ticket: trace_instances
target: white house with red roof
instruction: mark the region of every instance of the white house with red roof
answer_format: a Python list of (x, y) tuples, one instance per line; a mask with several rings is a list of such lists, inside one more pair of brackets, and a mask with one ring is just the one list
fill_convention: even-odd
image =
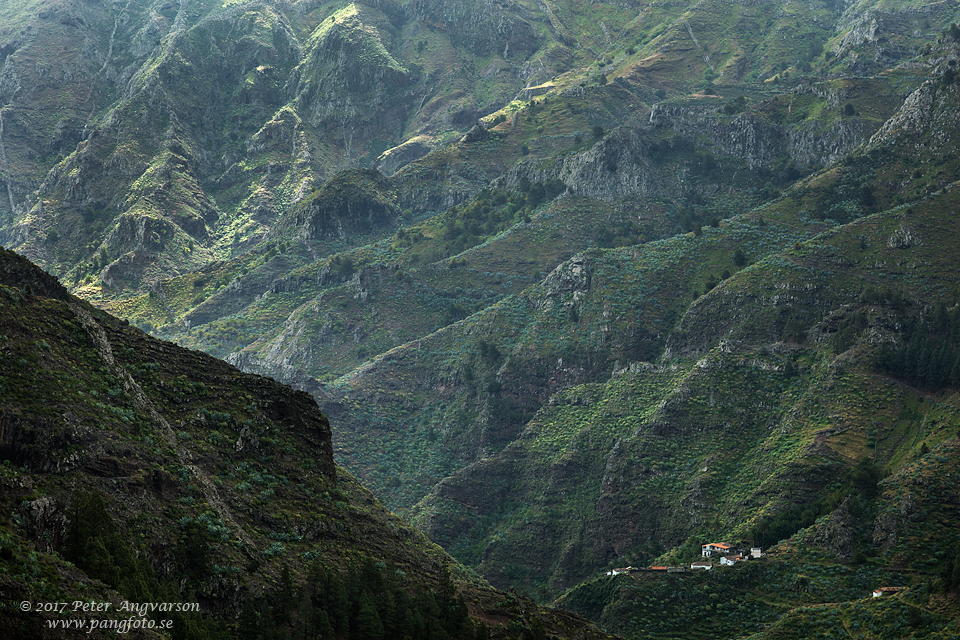
[(728, 555), (731, 551), (731, 546), (723, 543), (711, 543), (702, 545), (702, 557), (711, 557), (714, 555)]

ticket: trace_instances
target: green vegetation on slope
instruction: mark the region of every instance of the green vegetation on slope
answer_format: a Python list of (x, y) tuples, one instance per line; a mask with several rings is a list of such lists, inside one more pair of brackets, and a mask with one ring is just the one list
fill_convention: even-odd
[[(348, 473), (333, 466), (330, 425), (311, 397), (262, 377), (245, 374), (212, 357), (160, 342), (70, 296), (54, 279), (6, 249), (0, 256), (0, 325), (0, 415), (4, 436), (0, 448), (0, 496), (6, 516), (0, 524), (0, 569), (6, 577), (2, 628), (6, 634), (60, 637), (46, 626), (54, 611), (21, 611), (18, 602), (98, 600), (105, 602), (199, 602), (207, 616), (153, 614), (154, 621), (174, 619), (173, 638), (274, 637), (295, 628), (323, 633), (331, 625), (339, 636), (381, 637), (400, 632), (416, 637), (519, 637), (537, 627), (562, 635), (598, 633), (580, 618), (539, 608), (530, 601), (496, 592), (379, 504)], [(112, 619), (122, 611), (115, 607), (97, 619)]]

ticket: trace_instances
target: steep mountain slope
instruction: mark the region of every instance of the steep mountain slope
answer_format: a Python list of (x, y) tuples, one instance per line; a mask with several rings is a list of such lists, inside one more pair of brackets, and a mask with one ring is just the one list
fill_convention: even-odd
[[(481, 456), (486, 436), (478, 436), (473, 426), (478, 418), (482, 424), (494, 421), (490, 434), (503, 433), (492, 438), (491, 450), (495, 451), (510, 441), (551, 393), (566, 385), (595, 379), (597, 375), (608, 375), (615, 362), (654, 358), (676, 318), (707, 282), (717, 282), (725, 271), (737, 271), (735, 260), (756, 260), (773, 251), (780, 251), (826, 228), (825, 224), (803, 212), (815, 212), (818, 216), (841, 220), (904, 197), (871, 189), (868, 203), (862, 182), (870, 160), (860, 159), (810, 185), (807, 194), (798, 189), (797, 196), (750, 216), (754, 222), (730, 224), (731, 232), (713, 236), (712, 226), (692, 244), (681, 238), (650, 246), (639, 254), (638, 262), (643, 262), (647, 250), (656, 257), (650, 267), (662, 270), (664, 280), (651, 291), (630, 291), (626, 300), (635, 300), (639, 311), (619, 315), (611, 309), (593, 311), (590, 325), (582, 321), (579, 298), (588, 292), (594, 268), (589, 264), (583, 273), (565, 273), (584, 269), (582, 264), (568, 266), (546, 281), (540, 289), (526, 294), (528, 308), (524, 309), (521, 298), (511, 299), (510, 305), (516, 308), (513, 316), (502, 316), (497, 324), (490, 326), (490, 319), (504, 312), (493, 307), (433, 337), (412, 342), (362, 368), (362, 380), (356, 374), (344, 378), (344, 389), (355, 389), (355, 397), (342, 405), (350, 406), (353, 419), (345, 416), (345, 425), (355, 424), (356, 433), (368, 434), (381, 423), (386, 433), (395, 433), (397, 424), (403, 424), (415, 433), (450, 432), (452, 437), (427, 449), (441, 451), (445, 460), (440, 468), (427, 471), (441, 462), (411, 465), (423, 476), (408, 479), (388, 462), (379, 459), (378, 444), (370, 442), (365, 435), (356, 442), (362, 447), (365, 440), (372, 448), (369, 454), (354, 448), (349, 435), (345, 435), (343, 452), (353, 457), (355, 467), (369, 473), (367, 465), (387, 465), (382, 473), (370, 473), (369, 478), (383, 488), (388, 480), (395, 488), (408, 483), (428, 487), (452, 469)], [(520, 260), (552, 259), (549, 239), (559, 231), (564, 246), (576, 248), (579, 234), (579, 242), (599, 243), (599, 235), (583, 237), (582, 233), (593, 233), (596, 214), (604, 211), (580, 195), (580, 191), (591, 189), (593, 198), (612, 197), (622, 213), (629, 213), (627, 202), (644, 196), (644, 188), (653, 191), (651, 200), (656, 197), (656, 185), (663, 185), (678, 168), (688, 171), (683, 182), (689, 193), (689, 205), (673, 210), (673, 218), (702, 229), (698, 221), (709, 215), (737, 210), (734, 201), (715, 197), (708, 200), (700, 193), (711, 193), (726, 178), (735, 174), (729, 159), (737, 150), (744, 150), (735, 143), (744, 131), (749, 131), (764, 114), (776, 114), (780, 100), (771, 100), (751, 114), (729, 115), (715, 106), (713, 112), (677, 109), (676, 117), (663, 119), (661, 125), (648, 132), (617, 131), (587, 150), (571, 156), (561, 165), (555, 160), (531, 161), (521, 164), (515, 173), (508, 174), (500, 184), (543, 184), (556, 180), (568, 180), (576, 185), (576, 195), (568, 193), (544, 209), (533, 210), (529, 221), (518, 224), (505, 235), (501, 235), (440, 264), (439, 274), (449, 273), (450, 283), (444, 296), (439, 298), (437, 288), (417, 287), (419, 279), (439, 280), (436, 267), (396, 270), (413, 261), (408, 243), (398, 234), (390, 245), (379, 245), (372, 257), (361, 250), (352, 255), (374, 262), (386, 263), (384, 267), (359, 272), (347, 286), (323, 295), (321, 304), (313, 298), (313, 287), (284, 282), (276, 293), (293, 291), (292, 304), (281, 299), (270, 300), (270, 305), (304, 304), (296, 314), (287, 319), (278, 338), (270, 337), (246, 352), (261, 349), (259, 359), (243, 354), (236, 361), (281, 376), (306, 372), (315, 376), (328, 374), (333, 363), (344, 363), (344, 356), (362, 359), (374, 353), (382, 352), (402, 340), (403, 334), (391, 336), (395, 342), (382, 338), (367, 347), (364, 341), (376, 333), (381, 323), (399, 324), (422, 321), (406, 334), (413, 338), (435, 327), (457, 319), (457, 314), (483, 304), (492, 297), (488, 290), (472, 292), (463, 283), (491, 281), (484, 253), (488, 251), (502, 263), (505, 259), (513, 262), (510, 271), (523, 277), (528, 271)], [(474, 211), (488, 209), (511, 196), (509, 191), (499, 197), (496, 192), (482, 196), (467, 209), (456, 208), (452, 224), (448, 213), (446, 226), (469, 225)], [(658, 211), (650, 207), (638, 210), (647, 233), (654, 238), (671, 227), (669, 219), (651, 217)], [(707, 156), (695, 150), (694, 141), (701, 142), (703, 129), (712, 133), (716, 145), (730, 144), (730, 156), (720, 154)], [(766, 151), (757, 143), (750, 154), (760, 166), (752, 176), (763, 176), (765, 158), (777, 158), (788, 145)], [(598, 285), (610, 287), (613, 296), (622, 297), (629, 280), (619, 276), (616, 281), (598, 280)], [(527, 309), (553, 307), (550, 298), (566, 295), (553, 311), (550, 321), (529, 313)], [(440, 229), (420, 226), (416, 232), (429, 238), (457, 236)], [(408, 495), (392, 504), (407, 506), (423, 493), (402, 488), (396, 492)], [(602, 338), (591, 338), (608, 334), (617, 337), (632, 336), (633, 344), (622, 342), (604, 346)], [(498, 298), (518, 290), (525, 283), (519, 277), (508, 284)], [(343, 281), (325, 275), (332, 267), (324, 266), (318, 272), (316, 283), (328, 278), (334, 286)], [(407, 447), (422, 447), (421, 439), (402, 437)], [(708, 163), (716, 161), (715, 169), (699, 169), (701, 176), (694, 173), (698, 163)], [(404, 456), (390, 456), (388, 460), (419, 459), (406, 448)], [(432, 351), (434, 343), (443, 355), (425, 357), (424, 344)], [(417, 316), (410, 311), (413, 304), (434, 313)], [(499, 355), (488, 357), (495, 351), (482, 351), (481, 342), (492, 343)], [(531, 322), (545, 322), (549, 328), (524, 329)], [(530, 244), (537, 248), (520, 255), (511, 253)], [(614, 274), (622, 268), (615, 258), (608, 259)], [(402, 390), (395, 402), (386, 400), (394, 396), (388, 389)], [(579, 178), (563, 166), (575, 167), (584, 175)], [(854, 192), (853, 199), (834, 197), (838, 193)], [(610, 220), (614, 224), (629, 224), (627, 219), (621, 217)], [(685, 274), (678, 287), (675, 279), (677, 269)], [(761, 217), (772, 226), (767, 231), (758, 223)], [(946, 173), (935, 178), (938, 184), (950, 179)], [(551, 268), (550, 262), (535, 262), (532, 266)], [(530, 336), (520, 339), (521, 348), (513, 341), (526, 331)], [(617, 168), (612, 174), (602, 167), (609, 163)], [(503, 352), (503, 340), (516, 353)], [(324, 316), (315, 321), (315, 313), (325, 308)], [(750, 180), (749, 166), (739, 170)], [(246, 318), (265, 318), (264, 314), (252, 313)], [(527, 362), (526, 353), (535, 354), (536, 360)], [(413, 367), (412, 376), (398, 370)], [(895, 80), (877, 79), (874, 86)], [(504, 276), (496, 276), (500, 285), (506, 284)], [(469, 445), (457, 434), (468, 434)], [(644, 232), (636, 227), (627, 236)], [(356, 401), (378, 398), (377, 403)], [(352, 333), (346, 337), (338, 325)], [(664, 210), (673, 203), (661, 201)], [(412, 387), (400, 378), (406, 378), (416, 386)], [(638, 164), (631, 159), (631, 154), (640, 159)], [(418, 293), (427, 300), (416, 301)], [(696, 205), (697, 199), (710, 205)], [(439, 364), (445, 360), (451, 361), (449, 366)], [(398, 297), (397, 284), (404, 293)], [(336, 385), (329, 389), (339, 391), (340, 387)], [(381, 384), (383, 379), (397, 379)], [(650, 276), (638, 275), (642, 281)], [(486, 378), (496, 375), (495, 382)], [(736, 257), (738, 248), (743, 256)], [(704, 254), (712, 259), (703, 261)]]
[[(87, 297), (153, 332), (312, 392), (338, 427), (337, 456), (380, 497), (496, 584), (552, 596), (614, 563), (680, 556), (708, 536), (770, 544), (810, 525), (856, 493), (861, 460), (898, 477), (908, 460), (952, 438), (956, 243), (950, 222), (957, 172), (956, 2), (576, 3), (425, 2), (279, 3), (156, 5), (150, 19), (162, 37), (149, 48), (130, 34), (152, 5), (129, 3), (112, 36), (84, 50), (106, 77), (123, 60), (125, 92), (99, 97), (78, 147), (55, 166), (9, 163), (8, 190), (17, 209), (4, 236)], [(30, 55), (56, 53), (37, 32), (51, 25), (13, 12), (3, 77), (14, 78)], [(871, 541), (837, 546), (839, 560), (876, 551), (879, 572), (895, 565), (904, 548)], [(629, 634), (628, 610), (581, 607)], [(23, 90), (10, 92), (4, 119), (28, 110)], [(781, 601), (758, 624), (793, 616)], [(95, 22), (92, 14), (55, 29), (83, 29)], [(54, 135), (40, 125), (37, 150)], [(935, 544), (954, 545), (949, 526)]]
[[(7, 172), (3, 239), (67, 279), (69, 286), (104, 282), (112, 294), (144, 289), (172, 271), (181, 272), (249, 248), (269, 230), (278, 215), (340, 169), (372, 163), (386, 149), (412, 141), (390, 156), (392, 168), (459, 138), (482, 117), (507, 105), (525, 84), (537, 84), (597, 55), (556, 42), (558, 12), (545, 5), (423, 2), (419, 3), (268, 2), (171, 4), (160, 0), (134, 0), (123, 5), (58, 2), (17, 3), (4, 8), (2, 95), (5, 115), (0, 140)], [(560, 10), (566, 19), (578, 19), (577, 37), (592, 40), (607, 27), (584, 18), (581, 6), (574, 4)], [(619, 23), (627, 20), (627, 9), (604, 4), (608, 17)]]
[[(294, 208), (274, 232), (270, 243), (242, 258), (209, 268), (207, 277), (189, 276), (163, 283), (152, 303), (146, 297), (109, 306), (116, 312), (159, 328), (160, 333), (222, 356), (243, 347), (245, 361), (262, 360), (275, 376), (292, 367), (318, 377), (345, 372), (365, 359), (427, 333), (532, 283), (570, 254), (591, 245), (610, 246), (660, 238), (742, 211), (743, 202), (758, 202), (811, 168), (821, 166), (864, 140), (894, 111), (904, 97), (902, 75), (891, 74), (855, 83), (829, 82), (795, 91), (789, 103), (767, 97), (745, 111), (719, 99), (708, 106), (701, 100), (658, 105), (647, 119), (653, 126), (618, 130), (583, 141), (566, 117), (555, 121), (555, 114), (609, 111), (622, 92), (614, 86), (592, 90), (579, 97), (548, 99), (525, 110), (513, 129), (487, 131), (482, 140), (468, 140), (409, 167), (389, 181), (346, 172)], [(452, 183), (467, 185), (447, 207), (476, 192), (475, 201), (462, 203), (438, 217), (402, 229), (387, 240), (392, 224), (405, 223), (413, 213), (408, 206), (440, 188), (449, 196)], [(536, 129), (562, 129), (540, 159), (529, 157), (484, 190), (481, 179), (495, 174), (504, 156), (522, 157), (516, 150)], [(317, 304), (318, 292), (329, 301), (332, 293), (344, 311), (332, 315), (321, 335), (303, 333), (300, 345), (277, 345)], [(398, 269), (413, 279), (392, 279), (385, 287), (402, 286), (405, 302), (419, 311), (387, 309), (376, 294), (383, 272), (398, 274)], [(831, 105), (839, 92), (863, 110), (872, 109), (871, 118), (838, 118), (840, 107)], [(795, 102), (831, 124), (814, 129), (812, 120), (785, 118)], [(378, 307), (372, 318), (351, 300), (369, 289), (366, 307)], [(388, 320), (408, 324), (401, 333), (386, 325)], [(481, 169), (466, 182), (464, 166)], [(337, 202), (354, 202), (354, 215)]]
[[(577, 74), (562, 77), (541, 101), (516, 101), (502, 114), (510, 120), (487, 132), (469, 136), (452, 151), (410, 166), (393, 181), (347, 199), (394, 199), (396, 207), (376, 225), (350, 223), (320, 241), (311, 225), (284, 224), (251, 256), (206, 269), (216, 277), (187, 277), (154, 287), (159, 299), (152, 305), (140, 303), (109, 307), (120, 314), (162, 327), (162, 334), (222, 356), (247, 346), (238, 359), (288, 380), (332, 376), (502, 297), (555, 267), (559, 258), (591, 245), (653, 239), (674, 233), (676, 220), (684, 228), (741, 211), (744, 198), (764, 199), (789, 182), (855, 148), (880, 126), (919, 80), (913, 66), (866, 79), (848, 78), (795, 85), (739, 84), (729, 97), (671, 101), (645, 106), (652, 99), (650, 77), (626, 73), (608, 85), (576, 84)], [(373, 321), (358, 309), (318, 325), (320, 335), (302, 334), (299, 344), (285, 343), (283, 319), (297, 330), (316, 303), (316, 294), (354, 278), (380, 279), (357, 268), (365, 264), (417, 269), (417, 265), (456, 254), (518, 221), (517, 204), (529, 218), (543, 198), (524, 189), (540, 183), (599, 200), (565, 208), (547, 232), (564, 234), (549, 244), (539, 237), (537, 251), (526, 251), (523, 260), (499, 257), (521, 242), (515, 229), (504, 242), (485, 247), (498, 264), (492, 269), (486, 259), (476, 269), (469, 259), (458, 259), (457, 284), (430, 282), (435, 275), (424, 269), (413, 276), (430, 295), (417, 301), (421, 323), (398, 332), (383, 325), (383, 319), (411, 316), (388, 312)], [(425, 214), (466, 201), (480, 192), (476, 206), (451, 212), (430, 226), (407, 228), (390, 243), (342, 257), (336, 266), (322, 257), (386, 237), (393, 225), (408, 225)], [(646, 135), (622, 134), (593, 146), (591, 130), (643, 121), (654, 125)], [(323, 189), (324, 198), (307, 197), (302, 206), (309, 212), (353, 180), (339, 178)], [(485, 182), (499, 175), (525, 152), (531, 155), (498, 182), (500, 193), (481, 193)], [(599, 216), (607, 216), (612, 229), (598, 229), (576, 210), (595, 206)], [(348, 308), (366, 284), (356, 282), (336, 294)], [(670, 45), (674, 40), (652, 39), (636, 56)], [(519, 275), (523, 280), (495, 294), (505, 275)], [(254, 300), (267, 293), (296, 294), (284, 300)], [(719, 9), (701, 2), (694, 10), (713, 17)], [(503, 198), (510, 209), (489, 213), (497, 198)], [(699, 43), (720, 33), (715, 28), (695, 37)], [(626, 71), (632, 58), (623, 53), (616, 65)], [(309, 270), (319, 257), (315, 287)], [(290, 221), (316, 214), (293, 211)], [(279, 252), (284, 258), (277, 262), (260, 260)], [(815, 12), (801, 18), (817, 22), (824, 18)], [(670, 28), (686, 32), (682, 19)], [(739, 188), (720, 197), (733, 181)], [(333, 354), (323, 344), (336, 346)]]
[[(955, 238), (948, 234), (911, 248), (909, 257), (895, 241), (903, 228), (933, 229), (956, 198), (946, 196), (913, 208), (912, 214), (876, 214), (831, 236), (818, 236), (784, 254), (770, 256), (733, 275), (690, 305), (666, 343), (666, 354), (653, 363), (622, 364), (610, 381), (571, 387), (551, 397), (508, 448), (439, 483), (431, 498), (418, 506), (424, 528), (437, 541), (474, 562), (495, 584), (551, 576), (552, 587), (566, 586), (608, 562), (649, 549), (666, 549), (691, 537), (748, 539), (758, 522), (785, 509), (811, 504), (865, 455), (891, 470), (921, 442), (955, 436), (949, 400), (944, 419), (924, 411), (908, 421), (903, 418), (916, 393), (874, 372), (869, 346), (906, 338), (896, 327), (955, 294), (937, 293), (940, 282), (951, 280)], [(594, 276), (595, 293), (587, 295), (578, 313), (580, 324), (601, 309), (617, 309), (608, 293), (618, 291)], [(896, 262), (911, 264), (909, 287), (886, 289)], [(889, 436), (891, 448), (866, 449), (867, 440)], [(893, 294), (909, 299), (910, 312), (891, 308)], [(863, 292), (868, 286), (884, 292), (875, 300)], [(850, 250), (862, 241), (868, 247), (857, 256)], [(616, 260), (621, 272), (633, 261)], [(622, 335), (611, 321), (611, 335)]]
[[(310, 396), (265, 378), (242, 373), (219, 360), (154, 339), (70, 296), (54, 279), (15, 254), (5, 251), (0, 256), (2, 334), (0, 338), (0, 495), (6, 506), (0, 536), (4, 602), (3, 633), (35, 637), (72, 637), (48, 626), (56, 611), (21, 608), (19, 604), (91, 599), (115, 604), (111, 612), (89, 618), (102, 621), (125, 615), (118, 607), (123, 597), (137, 602), (195, 602), (217, 619), (175, 615), (175, 637), (267, 637), (273, 628), (302, 628), (321, 633), (333, 623), (342, 636), (347, 625), (366, 638), (374, 617), (382, 633), (403, 627), (406, 608), (411, 632), (421, 637), (435, 634), (432, 625), (443, 624), (447, 637), (475, 637), (468, 613), (493, 625), (494, 637), (521, 636), (530, 626), (555, 633), (601, 635), (584, 621), (565, 613), (540, 610), (528, 600), (495, 592), (384, 508), (347, 473), (334, 467), (329, 424)], [(354, 617), (323, 592), (324, 584), (341, 584), (345, 598), (386, 597), (400, 612), (377, 607), (366, 617)], [(293, 588), (303, 589), (311, 597), (292, 599)], [(158, 624), (172, 616), (160, 613), (152, 619)], [(249, 632), (250, 615), (259, 630)]]
[[(892, 472), (903, 460), (902, 441), (884, 455), (860, 447), (886, 428), (907, 431), (914, 447), (927, 437), (924, 419), (902, 422), (904, 387), (877, 374), (879, 346), (910, 341), (910, 327), (939, 305), (955, 306), (954, 239), (948, 213), (955, 208), (956, 157), (936, 150), (952, 148), (959, 130), (953, 110), (958, 89), (937, 75), (914, 93), (864, 150), (788, 192), (782, 199), (707, 231), (636, 248), (585, 252), (497, 313), (513, 315), (497, 329), (467, 329), (454, 350), (433, 349), (445, 366), (430, 360), (415, 379), (436, 371), (434, 379), (456, 390), (456, 363), (469, 363), (469, 343), (499, 337), (495, 394), (519, 404), (533, 417), (516, 440), (498, 455), (487, 457), (440, 483), (431, 497), (417, 508), (417, 518), (433, 538), (477, 564), (495, 583), (547, 579), (553, 587), (570, 585), (599, 564), (645, 549), (667, 549), (692, 535), (745, 537), (764, 518), (795, 505), (807, 505), (866, 454)], [(453, 394), (449, 391), (429, 410), (447, 412), (437, 423), (452, 442), (463, 441), (454, 426), (471, 421), (450, 419)], [(397, 355), (363, 374), (372, 381), (417, 366)], [(870, 207), (882, 212), (825, 231), (810, 213), (829, 219), (861, 215)], [(885, 207), (915, 193), (924, 197), (909, 206)], [(918, 171), (932, 146), (937, 166)], [(623, 346), (647, 336), (647, 352)], [(838, 453), (829, 445), (835, 432), (845, 444)], [(344, 380), (348, 396), (365, 383)], [(558, 385), (550, 388), (567, 371), (577, 376)], [(447, 442), (436, 451), (458, 451)], [(927, 174), (933, 183), (914, 187)]]
[[(783, 96), (744, 84), (744, 101), (702, 97), (653, 105), (644, 128), (624, 128), (572, 146), (539, 146), (552, 126), (571, 138), (570, 117), (627, 99), (623, 82), (548, 96), (518, 113), (509, 126), (473, 133), (448, 151), (407, 167), (391, 180), (360, 173), (340, 176), (286, 216), (269, 250), (163, 286), (161, 295), (132, 301), (117, 309), (157, 324), (184, 319), (193, 328), (180, 339), (220, 354), (260, 339), (230, 359), (247, 368), (272, 374), (317, 392), (343, 429), (339, 454), (396, 507), (409, 508), (441, 480), (474, 461), (493, 477), (523, 477), (516, 467), (483, 461), (514, 441), (557, 392), (583, 383), (604, 384), (611, 373), (668, 353), (694, 359), (716, 348), (718, 316), (699, 312), (716, 309), (727, 286), (766, 287), (748, 275), (766, 271), (765, 261), (701, 298), (729, 273), (779, 254), (842, 221), (912, 199), (956, 179), (950, 159), (925, 179), (913, 175), (927, 152), (877, 155), (885, 145), (904, 149), (916, 143), (894, 137), (902, 123), (918, 122), (915, 104), (948, 118), (954, 87), (941, 78), (955, 52), (948, 46), (870, 79), (845, 79), (799, 83)], [(385, 237), (404, 214), (403, 203), (416, 201), (431, 170), (449, 184), (452, 167), (466, 160), (488, 173), (522, 141), (533, 153), (470, 202), (366, 247), (370, 238)], [(591, 537), (578, 530), (559, 534), (546, 563), (553, 566), (565, 544), (573, 544), (570, 572), (534, 578), (557, 588), (588, 575), (594, 566), (641, 544), (670, 545), (681, 541), (690, 521), (663, 522), (662, 507), (631, 532)], [(416, 512), (430, 532), (473, 563), (503, 522), (501, 513), (470, 534), (456, 486), (470, 492), (487, 481), (449, 479)], [(806, 295), (792, 307), (758, 313), (748, 325), (724, 328), (761, 346), (801, 333), (822, 320), (823, 310), (809, 310), (816, 296)], [(885, 126), (872, 152), (848, 160), (745, 218), (705, 227), (710, 220), (742, 212), (745, 202), (758, 202), (811, 168), (828, 165)], [(672, 235), (678, 224), (696, 232), (633, 249), (588, 252), (555, 270), (543, 283), (524, 290), (537, 276), (554, 268), (566, 251)], [(655, 406), (685, 377), (678, 373), (635, 392)], [(346, 371), (376, 353), (383, 354), (321, 390), (313, 380)], [(918, 133), (952, 141), (950, 121), (936, 121)], [(935, 76), (884, 126), (923, 72)], [(499, 511), (527, 500), (504, 492), (486, 506)], [(508, 564), (493, 554), (488, 565), (506, 585)], [(316, 264), (313, 259), (337, 249), (333, 241), (349, 251)], [(782, 405), (757, 424), (774, 422), (793, 405)], [(585, 553), (574, 542), (584, 538), (604, 547)], [(605, 460), (615, 439), (598, 445)], [(604, 386), (584, 397), (604, 398)], [(623, 415), (648, 413), (641, 405)], [(608, 237), (595, 230), (600, 217)], [(551, 477), (539, 468), (530, 477)], [(533, 490), (520, 482), (515, 491)], [(837, 294), (829, 304), (845, 303)]]
[[(956, 463), (956, 337), (955, 240), (949, 212), (956, 210), (955, 114), (956, 89), (950, 74), (927, 81), (875, 137), (868, 148), (743, 219), (721, 225), (720, 235), (757, 262), (725, 279), (711, 274), (709, 235), (663, 241), (664, 248), (584, 254), (553, 281), (567, 284), (567, 307), (580, 335), (602, 336), (603, 322), (613, 325), (610, 336), (624, 336), (641, 321), (616, 328), (617, 308), (633, 301), (609, 280), (641, 282), (645, 294), (656, 278), (649, 268), (657, 253), (700, 256), (708, 292), (688, 303), (657, 362), (617, 366), (610, 381), (571, 387), (551, 397), (512, 444), (445, 480), (417, 507), (417, 520), (432, 536), (497, 583), (549, 589), (570, 585), (606, 562), (640, 563), (685, 540), (691, 546), (713, 539), (742, 540), (766, 546), (836, 508), (829, 521), (797, 537), (797, 545), (829, 552), (828, 563), (877, 556), (869, 568), (843, 570), (852, 582), (841, 599), (855, 600), (882, 581), (914, 582), (920, 589), (904, 605), (792, 610), (796, 603), (756, 600), (756, 595), (801, 573), (821, 583), (808, 602), (837, 602), (836, 586), (817, 566), (798, 565), (790, 545), (772, 551), (778, 577), (759, 571), (690, 583), (655, 580), (635, 593), (629, 585), (582, 587), (566, 600), (629, 635), (688, 633), (693, 625), (706, 625), (704, 638), (742, 634), (742, 626), (718, 622), (713, 606), (759, 606), (750, 617), (759, 627), (781, 617), (769, 637), (802, 637), (841, 620), (849, 629), (871, 629), (882, 637), (902, 637), (906, 621), (919, 637), (953, 637), (955, 602), (935, 617), (916, 612), (939, 608), (933, 587), (896, 573), (900, 569), (950, 570), (949, 550), (960, 534), (950, 513), (951, 497), (923, 490), (929, 511), (915, 521), (894, 514), (916, 512), (910, 486), (924, 478), (950, 478)], [(785, 213), (798, 212), (790, 227), (798, 231), (807, 211), (838, 218), (861, 215), (868, 206), (882, 211), (797, 243), (778, 232)], [(644, 598), (699, 597), (733, 579), (740, 599), (714, 601), (700, 613), (644, 610)], [(856, 478), (865, 460), (879, 469), (894, 472), (879, 502)], [(867, 532), (856, 530), (846, 501), (852, 495), (863, 498)], [(780, 236), (785, 252), (765, 250), (755, 238), (767, 234)], [(667, 266), (679, 295), (691, 267)], [(498, 374), (505, 377), (525, 350), (514, 348)], [(654, 290), (653, 301), (669, 309), (670, 296)], [(884, 210), (913, 192), (922, 199)], [(936, 165), (920, 171), (932, 146)], [(590, 355), (604, 352), (603, 338), (591, 344)], [(921, 455), (928, 466), (920, 473), (913, 460)], [(577, 357), (570, 344), (558, 350)], [(550, 343), (541, 332), (533, 344)], [(928, 175), (933, 184), (913, 185)]]

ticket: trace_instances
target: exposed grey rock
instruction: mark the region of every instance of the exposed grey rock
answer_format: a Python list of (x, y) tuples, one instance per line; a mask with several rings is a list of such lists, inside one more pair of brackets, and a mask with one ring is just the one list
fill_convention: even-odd
[(856, 530), (857, 520), (851, 510), (851, 498), (847, 497), (841, 504), (829, 517), (828, 521), (817, 528), (814, 538), (814, 542), (828, 552), (834, 554), (838, 561), (846, 563), (852, 559), (856, 549)]
[(922, 239), (910, 225), (901, 224), (896, 232), (887, 240), (887, 246), (893, 249), (903, 249), (915, 246), (919, 246), (923, 244)]
[(386, 151), (379, 156), (374, 163), (374, 167), (386, 175), (391, 176), (405, 166), (423, 157), (432, 150), (431, 139), (426, 136), (418, 136)]

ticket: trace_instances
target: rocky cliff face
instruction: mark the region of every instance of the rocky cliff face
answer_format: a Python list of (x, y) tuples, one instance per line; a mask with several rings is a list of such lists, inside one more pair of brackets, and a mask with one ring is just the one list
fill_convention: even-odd
[(876, 146), (889, 145), (906, 145), (916, 152), (918, 145), (925, 145), (939, 153), (946, 153), (960, 126), (957, 117), (944, 105), (956, 103), (959, 88), (953, 71), (960, 56), (960, 45), (950, 42), (932, 64), (932, 77), (907, 97), (901, 109), (880, 128), (871, 139), (871, 144)]
[[(770, 117), (769, 104), (760, 103), (756, 109), (735, 115), (727, 113), (722, 106), (698, 107), (663, 105), (654, 105), (650, 114), (650, 124), (656, 129), (670, 130), (690, 140), (706, 140), (706, 146), (720, 150), (723, 154), (744, 159), (749, 168), (770, 170), (787, 162), (809, 169), (827, 166), (866, 142), (877, 126), (876, 122), (857, 119), (834, 119), (826, 126), (820, 121), (802, 119), (794, 124), (778, 123)], [(785, 97), (777, 98), (777, 102), (791, 102), (796, 95), (801, 102), (805, 96), (824, 98), (838, 110), (838, 100), (822, 87), (800, 86)], [(895, 102), (887, 106), (891, 113), (898, 106)]]
[(939, 34), (937, 25), (948, 24), (955, 17), (950, 6), (943, 3), (910, 3), (894, 6), (887, 4), (878, 6), (862, 1), (846, 3), (837, 22), (837, 30), (842, 36), (833, 44), (834, 68), (856, 75), (871, 75), (882, 69), (895, 65), (909, 58), (911, 53), (930, 41), (931, 37)]
[(376, 231), (395, 226), (400, 212), (397, 206), (392, 184), (376, 170), (356, 170), (342, 173), (316, 193), (315, 197), (306, 200), (287, 215), (278, 227), (276, 235), (282, 237), (295, 234), (309, 241), (369, 234)]
[[(847, 100), (869, 89), (835, 90), (827, 83), (820, 85), (802, 85), (775, 100), (763, 99), (737, 114), (730, 104), (664, 103), (652, 104), (648, 121), (642, 126), (622, 127), (602, 136), (585, 150), (544, 161), (532, 159), (519, 162), (495, 183), (515, 188), (522, 178), (530, 182), (562, 181), (573, 193), (610, 202), (627, 196), (664, 200), (675, 199), (679, 195), (710, 194), (721, 188), (751, 189), (759, 183), (788, 182), (804, 174), (829, 165), (868, 141), (880, 125), (878, 120), (850, 117), (825, 121), (806, 117), (814, 104), (839, 112)], [(896, 111), (902, 97), (886, 94), (874, 103), (886, 119)], [(887, 83), (879, 82), (872, 90), (888, 92)], [(785, 117), (796, 100), (798, 115)]]
[(375, 162), (374, 168), (386, 175), (391, 176), (404, 166), (421, 158), (432, 150), (431, 139), (427, 136), (418, 136), (400, 145), (389, 149), (379, 156)]
[(307, 55), (287, 82), (297, 97), (298, 112), (324, 136), (335, 139), (349, 157), (368, 140), (377, 137), (392, 139), (402, 137), (413, 95), (403, 97), (406, 91), (413, 88), (414, 78), (390, 53), (398, 46), (393, 42), (398, 34), (395, 25), (381, 12), (364, 5), (354, 4), (334, 14), (322, 22), (306, 42)]
[(516, 2), (499, 3), (486, 0), (478, 2), (452, 2), (444, 0), (417, 0), (412, 7), (412, 11), (419, 20), (435, 28), (449, 32), (452, 40), (463, 45), (472, 52), (481, 55), (500, 53), (504, 59), (523, 59), (538, 48), (539, 38), (533, 24), (535, 18), (529, 8)]

